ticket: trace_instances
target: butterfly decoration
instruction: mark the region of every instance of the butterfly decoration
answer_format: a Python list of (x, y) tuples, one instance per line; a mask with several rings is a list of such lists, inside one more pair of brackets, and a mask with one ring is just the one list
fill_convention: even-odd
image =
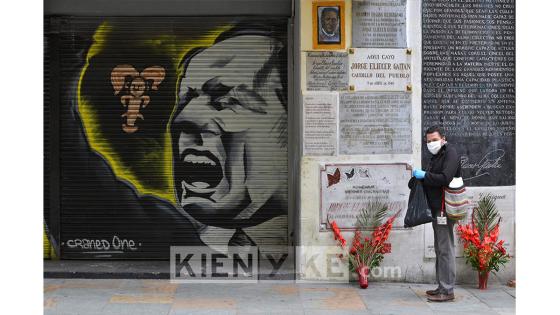
[(353, 167), (350, 172), (345, 172), (347, 179), (349, 180), (353, 178), (355, 174), (355, 170)]
[(341, 174), (339, 168), (337, 168), (333, 174), (327, 174), (328, 183), (327, 188), (335, 184), (339, 183), (341, 178)]
[(366, 168), (364, 169), (360, 168), (359, 171), (359, 176), (362, 178), (370, 178), (369, 171), (370, 170)]

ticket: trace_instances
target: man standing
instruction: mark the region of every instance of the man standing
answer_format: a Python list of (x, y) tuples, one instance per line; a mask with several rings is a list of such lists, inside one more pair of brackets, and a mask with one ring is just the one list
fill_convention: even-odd
[(428, 301), (435, 301), (439, 302), (450, 301), (454, 299), (454, 294), (453, 290), (455, 282), (455, 261), (454, 238), (453, 229), (455, 221), (447, 218), (445, 211), (444, 194), (443, 189), (448, 186), (454, 177), (460, 177), (461, 171), (460, 163), (458, 155), (455, 149), (447, 143), (444, 135), (440, 128), (436, 126), (431, 126), (426, 132), (426, 137), (427, 147), (432, 156), (426, 171), (415, 169), (413, 173), (414, 178), (422, 181), (429, 205), (432, 211), (432, 215), (436, 220), (432, 223), (434, 232), (434, 245), (436, 256), (436, 280), (439, 286), (434, 290), (427, 290)]

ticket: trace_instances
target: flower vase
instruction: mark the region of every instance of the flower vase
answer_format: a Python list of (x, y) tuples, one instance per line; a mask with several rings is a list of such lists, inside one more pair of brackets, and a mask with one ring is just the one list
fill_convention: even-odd
[(487, 289), (487, 285), (489, 274), (490, 273), (486, 271), (486, 272), (479, 271), (478, 273), (479, 279), (479, 284), (478, 288), (481, 290), (483, 290)]
[(363, 265), (359, 267), (356, 269), (358, 276), (359, 284), (362, 289), (366, 289), (368, 287), (368, 283), (369, 267)]

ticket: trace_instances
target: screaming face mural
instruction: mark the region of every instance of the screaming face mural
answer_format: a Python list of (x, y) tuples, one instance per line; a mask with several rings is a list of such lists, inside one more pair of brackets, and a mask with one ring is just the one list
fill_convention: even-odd
[[(284, 46), (282, 42), (269, 36), (251, 34), (242, 36), (231, 32), (217, 39), (216, 44), (207, 49), (196, 51), (188, 56), (183, 63), (185, 71), (179, 85), (179, 105), (171, 125), (173, 138), (175, 186), (179, 203), (192, 216), (205, 224), (211, 224), (223, 227), (240, 227), (257, 224), (270, 217), (284, 213), (287, 202), (286, 182), (281, 179), (287, 168), (286, 127), (287, 123), (286, 100), (281, 74), (276, 63)], [(251, 47), (244, 47), (243, 42), (252, 42)], [(253, 51), (262, 51), (267, 53), (257, 54)], [(212, 70), (207, 69), (209, 63)]]
[[(90, 36), (72, 28), (68, 30), (71, 46), (63, 35), (57, 35), (59, 46), (47, 48), (63, 57), (62, 51), (76, 47), (76, 34), (89, 39), (91, 44), (84, 44), (85, 58), (82, 67), (62, 67), (61, 71), (75, 74), (61, 77), (68, 104), (61, 113), (61, 173), (60, 196), (59, 238), (53, 236), (63, 258), (83, 257), (108, 258), (130, 257), (149, 258), (168, 258), (171, 245), (206, 245), (214, 247), (240, 245), (287, 245), (287, 50), (285, 21), (229, 21), (221, 19), (162, 20), (155, 18), (139, 21), (123, 18), (103, 21)], [(87, 24), (77, 18), (72, 23)], [(56, 218), (46, 219), (48, 225)]]

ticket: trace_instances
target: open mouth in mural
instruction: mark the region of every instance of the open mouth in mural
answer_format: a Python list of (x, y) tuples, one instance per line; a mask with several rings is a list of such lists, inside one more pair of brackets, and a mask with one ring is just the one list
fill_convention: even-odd
[(222, 180), (223, 176), (223, 171), (219, 160), (215, 155), (208, 151), (200, 151), (192, 149), (188, 149), (182, 152), (181, 165), (180, 167), (182, 183), (181, 181), (182, 189), (190, 195), (208, 198), (215, 192), (215, 189)]

